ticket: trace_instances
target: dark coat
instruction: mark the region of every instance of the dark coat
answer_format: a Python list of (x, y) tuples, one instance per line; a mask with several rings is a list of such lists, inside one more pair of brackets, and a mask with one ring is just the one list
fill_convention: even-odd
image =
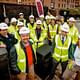
[[(11, 70), (11, 73), (15, 75), (15, 74), (19, 74), (21, 72), (18, 66), (17, 65), (17, 54), (15, 46), (11, 48), (13, 49), (10, 50), (10, 56), (9, 57), (11, 58), (9, 58)], [(27, 69), (26, 67), (26, 73), (28, 73), (28, 62), (26, 50), (23, 44), (22, 43), (21, 41), (20, 43), (22, 49), (23, 49), (26, 56), (26, 65)], [(34, 62), (35, 64), (35, 57), (33, 49), (32, 48)], [(31, 49), (32, 47), (32, 43), (30, 41)]]
[(8, 53), (10, 50), (13, 46), (13, 45), (17, 43), (17, 39), (15, 39), (15, 38), (12, 34), (8, 34), (8, 37), (3, 37), (5, 36), (0, 35), (0, 41), (2, 41), (6, 46)]

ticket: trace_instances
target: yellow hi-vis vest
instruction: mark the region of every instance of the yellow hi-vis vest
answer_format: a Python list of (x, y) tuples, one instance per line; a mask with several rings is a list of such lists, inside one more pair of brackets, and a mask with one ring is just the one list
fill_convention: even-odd
[(49, 30), (52, 41), (57, 32), (57, 25), (53, 25), (55, 26), (53, 28), (51, 24), (49, 24)]
[(61, 62), (64, 62), (68, 60), (68, 50), (70, 46), (71, 42), (71, 39), (68, 35), (67, 37), (64, 43), (65, 44), (62, 44), (62, 40), (61, 40), (59, 35), (56, 35), (55, 38), (55, 44), (54, 53), (52, 55), (53, 59), (54, 59), (59, 62), (61, 59)]
[(30, 30), (37, 28), (36, 27), (36, 23), (34, 23), (33, 27), (29, 22), (27, 25)]
[(18, 26), (10, 25), (8, 29), (8, 32), (14, 35), (17, 30), (18, 30), (17, 27)]
[(70, 28), (69, 31), (68, 35), (72, 38), (72, 43), (75, 44), (77, 43), (78, 39), (78, 29), (74, 26)]
[[(25, 27), (26, 25), (26, 19), (23, 19), (23, 23)], [(18, 22), (21, 22), (21, 19), (18, 19)]]
[[(30, 38), (32, 39), (36, 46), (37, 47), (39, 47), (43, 45), (46, 38), (47, 38), (47, 34), (46, 30), (43, 29), (41, 32), (41, 34), (39, 40), (37, 39), (36, 31), (34, 30), (32, 30), (30, 34)], [(36, 43), (39, 41), (40, 41), (38, 44)]]
[(17, 60), (17, 64), (19, 68), (21, 71), (22, 72), (26, 72), (26, 56), (22, 48), (21, 47), (20, 42), (18, 42), (15, 46), (17, 54), (18, 59)]
[[(21, 71), (22, 72), (26, 72), (26, 56), (24, 51), (21, 47), (20, 42), (18, 42), (15, 46), (18, 58), (17, 60), (17, 64), (19, 68)], [(35, 57), (37, 60), (36, 55), (36, 51), (34, 50), (35, 46), (33, 45), (32, 45)]]
[(15, 38), (19, 41), (21, 40), (21, 38), (17, 30), (14, 34)]

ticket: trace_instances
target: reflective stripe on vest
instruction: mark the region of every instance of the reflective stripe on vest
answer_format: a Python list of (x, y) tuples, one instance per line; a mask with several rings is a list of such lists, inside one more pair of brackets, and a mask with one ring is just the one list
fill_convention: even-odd
[(14, 35), (15, 35), (15, 37), (19, 42), (21, 39), (19, 33), (16, 31)]
[(56, 46), (56, 48), (61, 49), (65, 49), (65, 50), (69, 49), (70, 44), (71, 42), (71, 38), (69, 38), (69, 42), (68, 42), (67, 46), (58, 46), (58, 36), (59, 38), (58, 34), (55, 38)]
[(67, 37), (63, 45), (59, 35), (56, 35), (55, 40), (56, 45), (54, 49), (54, 53), (53, 53), (52, 57), (58, 61), (59, 62), (61, 60), (63, 62), (68, 60), (68, 50), (71, 43), (71, 38), (69, 37)]
[(34, 23), (33, 27), (29, 22), (27, 25), (30, 30), (35, 29), (36, 28), (36, 24)]
[(39, 40), (37, 38), (35, 30), (32, 30), (30, 34), (30, 38), (37, 44), (38, 40), (39, 41), (38, 46), (39, 47), (43, 45), (46, 38), (47, 38), (47, 34), (46, 30), (42, 30), (41, 33)]
[(57, 32), (57, 24), (56, 26), (55, 24), (53, 28), (51, 24), (49, 24), (49, 29), (50, 35), (52, 39), (52, 41)]
[(26, 57), (24, 52), (22, 48), (21, 47), (20, 42), (15, 45), (15, 46), (18, 58), (17, 60), (17, 64), (19, 68), (21, 71), (22, 72), (26, 72)]

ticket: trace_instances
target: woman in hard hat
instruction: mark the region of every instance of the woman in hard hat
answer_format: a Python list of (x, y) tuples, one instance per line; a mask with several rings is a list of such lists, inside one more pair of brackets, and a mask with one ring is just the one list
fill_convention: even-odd
[(53, 64), (52, 62), (52, 68), (51, 73), (47, 79), (48, 80), (52, 80), (53, 76), (54, 78), (55, 71), (59, 63), (61, 63), (62, 69), (61, 77), (66, 68), (68, 63), (68, 55), (69, 51), (68, 53), (71, 43), (71, 38), (68, 36), (67, 35), (69, 31), (69, 27), (68, 24), (64, 23), (61, 27), (61, 34), (57, 34), (54, 39), (53, 43), (53, 47), (52, 50), (53, 48), (52, 56), (52, 60)]
[[(26, 76), (27, 74), (30, 80), (35, 80), (34, 77), (34, 70), (35, 56), (33, 44), (29, 41), (29, 36), (30, 30), (28, 28), (24, 27), (22, 27), (19, 32), (21, 39), (11, 50), (10, 52), (11, 58), (10, 64), (13, 64), (11, 66), (12, 68), (11, 69), (13, 74), (17, 75), (18, 79), (21, 80), (26, 80)], [(13, 66), (14, 64), (14, 68)]]
[[(63, 80), (69, 80), (74, 79), (75, 77), (72, 76), (77, 72), (79, 72), (80, 73), (80, 34), (78, 37), (78, 42), (75, 50), (73, 54), (74, 56), (74, 57), (71, 63), (69, 63), (73, 65), (71, 67), (70, 70), (68, 66), (64, 73), (63, 76)], [(80, 78), (78, 79), (76, 76), (76, 78), (77, 79), (75, 80), (80, 80)], [(80, 75), (80, 74), (79, 74), (79, 75)]]

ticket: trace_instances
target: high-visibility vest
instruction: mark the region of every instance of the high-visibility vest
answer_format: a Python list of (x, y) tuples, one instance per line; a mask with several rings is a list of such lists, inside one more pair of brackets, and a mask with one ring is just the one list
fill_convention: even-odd
[(17, 60), (17, 64), (19, 68), (21, 71), (22, 72), (26, 72), (26, 57), (25, 53), (21, 47), (20, 42), (15, 45), (15, 46), (17, 54), (17, 58), (18, 56)]
[(21, 38), (17, 30), (14, 34), (14, 36), (19, 42), (21, 39)]
[(49, 24), (48, 28), (49, 26), (49, 31), (52, 41), (57, 32), (57, 25), (54, 25), (53, 28), (51, 24)]
[(43, 23), (43, 25), (45, 30), (48, 30), (48, 26), (45, 20)]
[(71, 36), (72, 40), (72, 43), (75, 44), (77, 43), (78, 39), (78, 29), (74, 26), (70, 28), (69, 31), (68, 35)]
[[(26, 19), (23, 19), (24, 23), (23, 21), (24, 26), (26, 26)], [(20, 20), (22, 19), (18, 19), (18, 22), (22, 22)]]
[(8, 29), (8, 32), (14, 35), (14, 34), (17, 30), (17, 26), (11, 25), (10, 25)]
[(54, 51), (52, 55), (52, 56), (55, 60), (59, 62), (61, 60), (63, 62), (67, 61), (68, 59), (68, 50), (70, 46), (71, 42), (71, 39), (68, 35), (67, 37), (64, 43), (65, 44), (62, 44), (62, 40), (60, 39), (60, 35), (56, 35), (55, 38), (55, 46)]
[[(26, 72), (26, 67), (27, 69), (26, 62), (26, 56), (24, 51), (21, 47), (20, 42), (18, 42), (15, 46), (17, 54), (17, 58), (18, 56), (17, 60), (17, 64), (19, 68), (21, 71), (22, 72)], [(35, 47), (32, 45), (32, 47), (34, 47), (33, 49), (35, 57), (34, 55), (35, 59), (36, 57), (36, 55), (34, 50)]]
[[(47, 38), (47, 34), (46, 30), (42, 29), (41, 34), (39, 40), (37, 38), (36, 31), (34, 30), (31, 31), (30, 36), (30, 37), (33, 41), (37, 47), (39, 47), (43, 45), (44, 44), (44, 40)], [(40, 41), (39, 42), (39, 43), (36, 42)]]
[(37, 28), (36, 27), (36, 23), (34, 23), (33, 27), (29, 22), (27, 25), (30, 30)]

